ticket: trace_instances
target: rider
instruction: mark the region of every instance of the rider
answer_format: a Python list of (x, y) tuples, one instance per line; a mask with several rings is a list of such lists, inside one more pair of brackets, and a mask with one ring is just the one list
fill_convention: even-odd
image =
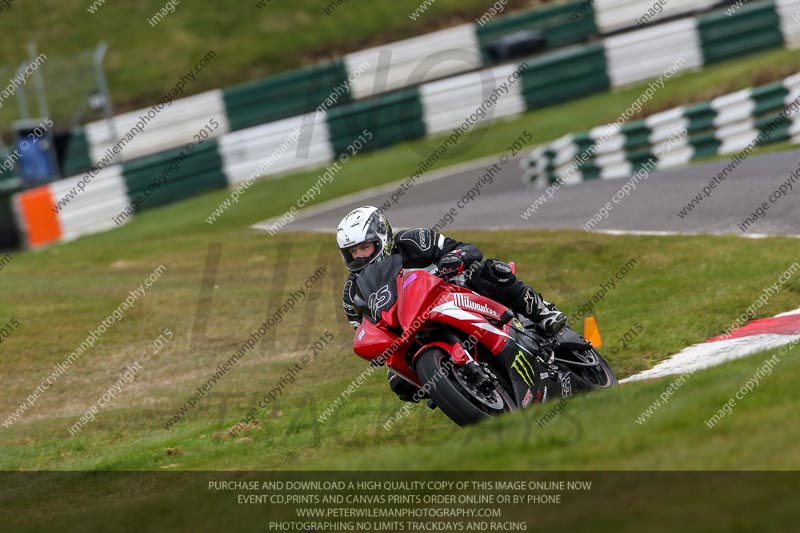
[[(354, 303), (356, 278), (361, 270), (371, 263), (378, 262), (392, 254), (400, 254), (404, 268), (426, 268), (436, 264), (440, 273), (458, 274), (468, 269), (472, 274), (468, 276), (465, 285), (476, 292), (493, 299), (530, 319), (551, 335), (556, 335), (566, 322), (566, 316), (545, 300), (531, 287), (516, 277), (508, 264), (492, 259), (484, 259), (478, 246), (457, 241), (443, 235), (431, 228), (421, 228), (402, 230), (395, 234), (386, 216), (373, 206), (363, 206), (348, 213), (341, 221), (337, 229), (337, 243), (346, 267), (351, 272), (346, 281), (343, 292), (343, 307), (349, 321), (355, 328), (361, 324), (361, 313)], [(418, 388), (396, 374), (389, 371), (389, 382), (392, 389), (402, 400), (411, 401)]]

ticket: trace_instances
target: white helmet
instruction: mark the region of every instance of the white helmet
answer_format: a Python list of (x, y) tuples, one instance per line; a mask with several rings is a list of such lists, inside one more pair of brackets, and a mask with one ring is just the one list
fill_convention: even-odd
[[(393, 230), (388, 220), (375, 206), (363, 206), (348, 213), (341, 221), (337, 229), (337, 243), (346, 267), (353, 272), (359, 271), (372, 262), (378, 262), (390, 255), (393, 244)], [(364, 242), (373, 242), (375, 251), (368, 257), (354, 258), (347, 249)]]

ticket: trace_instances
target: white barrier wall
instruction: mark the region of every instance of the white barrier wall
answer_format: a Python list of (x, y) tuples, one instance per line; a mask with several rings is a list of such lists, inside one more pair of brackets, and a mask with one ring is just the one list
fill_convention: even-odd
[(351, 94), (356, 99), (360, 99), (416, 84), (480, 68), (483, 64), (474, 24), (466, 24), (413, 38), (387, 44), (346, 55), (344, 59), (348, 74), (355, 71), (366, 61), (369, 66), (351, 86)]
[[(61, 241), (69, 241), (84, 235), (88, 235), (113, 228), (118, 225), (112, 220), (130, 205), (130, 199), (127, 194), (127, 189), (123, 178), (121, 165), (113, 165), (102, 170), (89, 182), (84, 191), (78, 193), (60, 210), (57, 216), (61, 227)], [(76, 176), (52, 183), (50, 189), (55, 204), (62, 199), (85, 175)], [(125, 222), (131, 219), (127, 218)]]
[[(207, 126), (206, 130), (210, 138), (219, 137), (230, 131), (221, 90), (214, 90), (173, 101), (171, 105), (166, 105), (157, 113), (151, 107), (115, 116), (111, 121), (102, 120), (88, 124), (86, 130), (92, 162), (97, 164), (106, 154), (106, 150), (113, 147), (123, 138), (127, 140), (123, 149), (112, 159), (116, 163), (155, 153), (198, 141), (194, 136)], [(215, 129), (212, 120), (219, 124)]]
[(508, 90), (504, 93), (497, 92), (497, 99), (490, 109), (484, 111), (485, 116), (478, 119), (477, 124), (493, 119), (516, 115), (525, 112), (525, 103), (522, 93), (522, 80), (518, 79), (512, 84), (507, 79), (519, 65), (505, 65), (505, 66), (479, 71), (425, 84), (419, 87), (427, 133), (432, 134), (446, 132), (460, 125), (483, 104), (486, 99), (491, 97), (493, 90), (506, 83)]
[(649, 116), (644, 120), (646, 127), (650, 129), (649, 142), (655, 153), (663, 153), (657, 163), (657, 168), (668, 168), (688, 163), (694, 155), (695, 151), (689, 142), (689, 135), (683, 135), (684, 130), (688, 133), (689, 119), (683, 114), (684, 108), (680, 107)]
[(334, 155), (325, 114), (310, 113), (230, 133), (221, 138), (219, 142), (219, 149), (223, 162), (223, 169), (230, 184), (240, 183), (256, 171), (256, 176), (272, 176), (291, 171), (316, 167), (333, 159)]
[(661, 0), (660, 4), (658, 0), (594, 0), (595, 21), (600, 33), (606, 33), (626, 28), (639, 26), (638, 21), (643, 24), (697, 11), (713, 6), (719, 0)]
[(776, 8), (780, 18), (780, 24), (786, 47), (791, 49), (800, 47), (800, 0), (775, 0)]
[(703, 63), (703, 56), (696, 18), (676, 21), (604, 39), (604, 44), (608, 65), (608, 73), (613, 87), (619, 87), (646, 79), (659, 77), (681, 57), (682, 61), (679, 71), (701, 67)]

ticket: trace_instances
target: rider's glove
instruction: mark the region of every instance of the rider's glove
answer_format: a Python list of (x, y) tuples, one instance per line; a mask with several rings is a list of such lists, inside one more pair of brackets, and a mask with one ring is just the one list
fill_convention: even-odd
[(485, 278), (497, 285), (503, 287), (511, 285), (516, 279), (516, 278), (509, 264), (495, 260), (489, 260), (482, 272)]
[(462, 273), (464, 269), (464, 254), (459, 250), (454, 250), (444, 255), (439, 261), (437, 266), (439, 274), (445, 276), (454, 276)]

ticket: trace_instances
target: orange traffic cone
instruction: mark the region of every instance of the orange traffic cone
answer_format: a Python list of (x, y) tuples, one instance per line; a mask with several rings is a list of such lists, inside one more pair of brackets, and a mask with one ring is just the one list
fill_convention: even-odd
[(583, 337), (587, 339), (595, 347), (602, 347), (602, 342), (601, 338), (595, 317), (587, 317), (584, 321), (584, 330)]

